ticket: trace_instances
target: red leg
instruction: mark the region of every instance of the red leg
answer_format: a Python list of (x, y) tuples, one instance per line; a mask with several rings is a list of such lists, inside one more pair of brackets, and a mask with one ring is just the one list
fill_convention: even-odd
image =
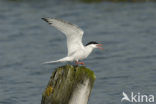
[(82, 65), (86, 65), (84, 64), (86, 63), (82, 62), (75, 61), (76, 66), (77, 65), (81, 64)]
[(85, 65), (85, 63), (83, 62), (78, 62), (80, 63), (78, 64)]

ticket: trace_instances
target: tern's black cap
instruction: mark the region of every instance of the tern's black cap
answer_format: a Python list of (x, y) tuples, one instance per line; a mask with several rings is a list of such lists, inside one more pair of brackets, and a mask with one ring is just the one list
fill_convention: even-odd
[(99, 44), (97, 42), (93, 41), (92, 41), (88, 43), (84, 46), (87, 46), (91, 44)]

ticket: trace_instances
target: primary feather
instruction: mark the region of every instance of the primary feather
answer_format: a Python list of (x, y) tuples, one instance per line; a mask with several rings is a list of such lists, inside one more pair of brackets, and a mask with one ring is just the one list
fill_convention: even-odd
[(84, 48), (82, 43), (82, 39), (83, 33), (84, 33), (82, 29), (81, 29), (77, 26), (73, 24), (66, 22), (60, 19), (52, 18), (41, 18), (44, 20), (49, 23), (49, 24), (57, 29), (63, 33), (64, 33), (67, 39), (68, 57), (69, 56), (74, 52), (81, 48)]

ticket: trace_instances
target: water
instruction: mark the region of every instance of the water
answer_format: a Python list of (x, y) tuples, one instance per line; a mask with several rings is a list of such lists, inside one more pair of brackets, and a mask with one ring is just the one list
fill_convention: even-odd
[(65, 46), (66, 42), (65, 38), (62, 33), (51, 27), (48, 24), (41, 20), (42, 17), (57, 17), (78, 25), (85, 31), (83, 41), (85, 45), (90, 40), (103, 41), (104, 47), (104, 51), (96, 50), (85, 60), (86, 66), (94, 71), (96, 76), (96, 81), (91, 96), (89, 100), (89, 104), (121, 104), (122, 92), (125, 91), (126, 93), (135, 92), (135, 93), (139, 92), (143, 94), (151, 94), (156, 95), (156, 21), (156, 3), (107, 3), (109, 2), (87, 4), (80, 2), (75, 2), (62, 0), (60, 1), (56, 0), (54, 1), (48, 0), (44, 1), (40, 0), (28, 1), (25, 0), (21, 1), (15, 1), (1, 0), (0, 3), (0, 72), (0, 104), (40, 104), (42, 93), (47, 84), (52, 73), (56, 67), (63, 65), (64, 64), (45, 65), (41, 65), (42, 62), (59, 59), (66, 56), (67, 50)]

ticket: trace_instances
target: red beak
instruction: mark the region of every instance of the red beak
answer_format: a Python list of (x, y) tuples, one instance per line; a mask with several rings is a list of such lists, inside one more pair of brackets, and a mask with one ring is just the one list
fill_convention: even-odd
[(102, 44), (97, 44), (97, 48), (99, 48), (101, 50), (105, 49), (99, 46), (102, 46)]

